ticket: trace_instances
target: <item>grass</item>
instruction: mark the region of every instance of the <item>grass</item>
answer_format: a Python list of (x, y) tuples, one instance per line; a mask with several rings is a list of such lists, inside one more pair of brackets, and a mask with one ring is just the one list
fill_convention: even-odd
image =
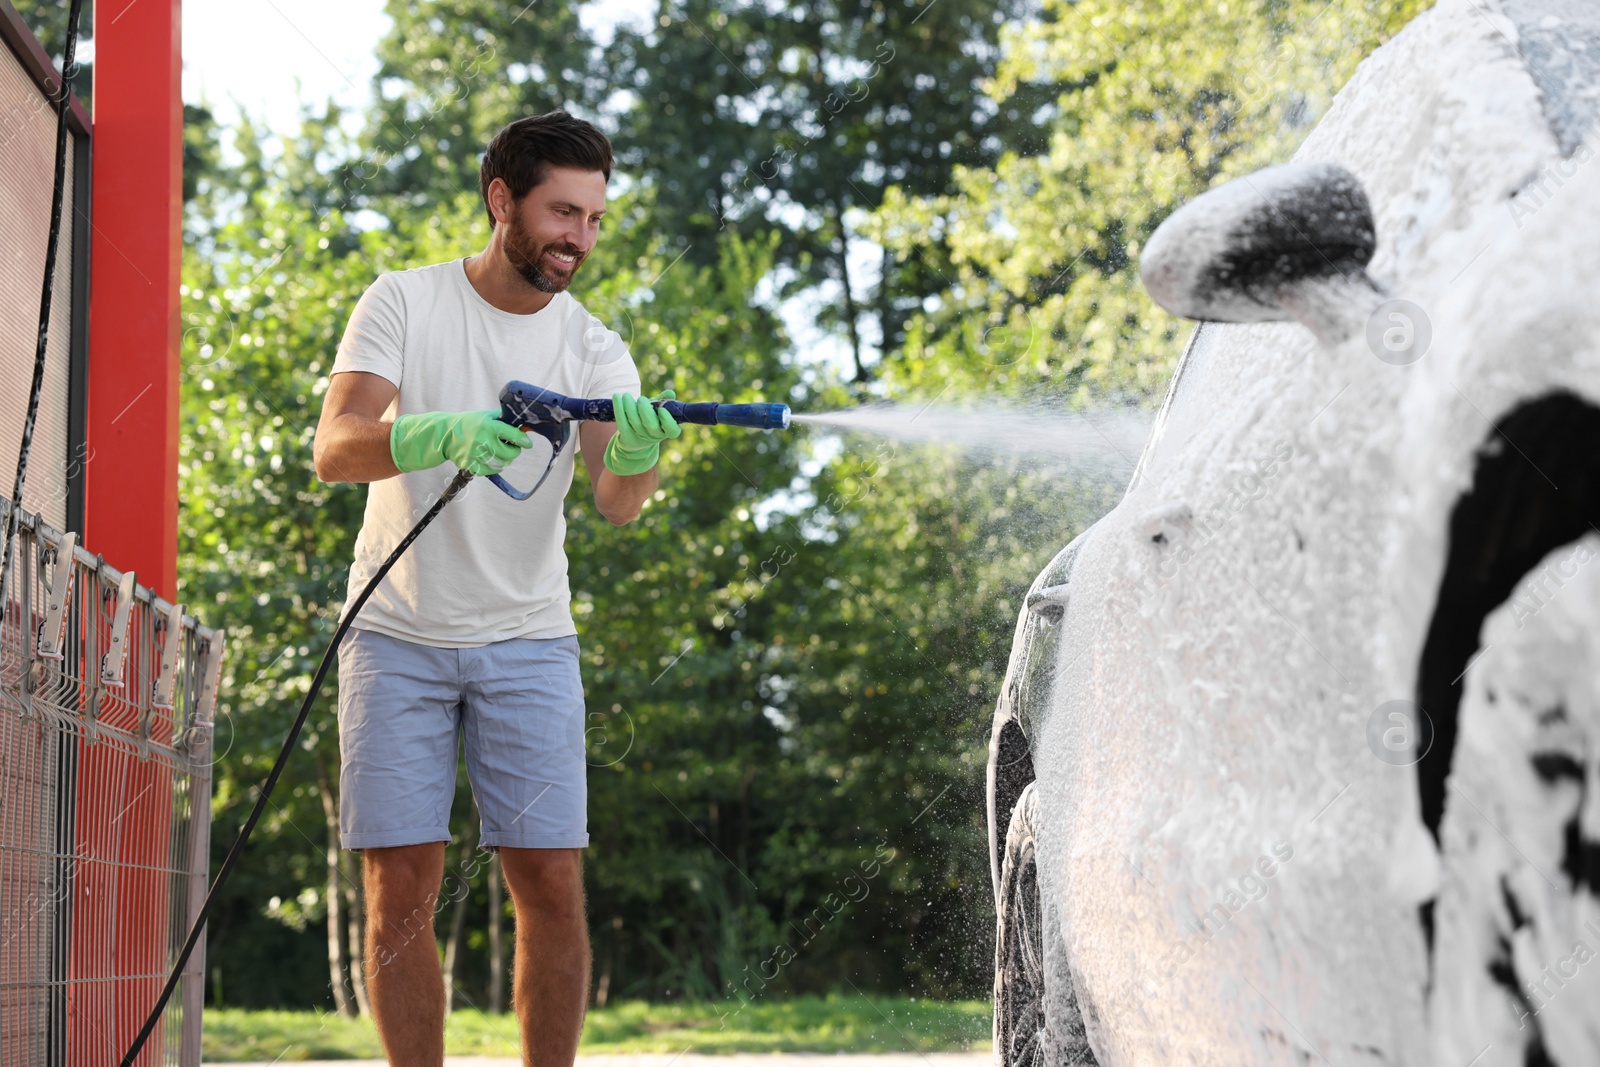
[[(716, 1053), (968, 1051), (988, 1048), (990, 1037), (990, 1007), (985, 1001), (942, 1002), (892, 997), (869, 998), (853, 994), (750, 1002), (653, 1004), (627, 1001), (589, 1012), (579, 1053)], [(254, 1011), (211, 1008), (205, 1012), (203, 1055), (206, 1063), (383, 1058), (375, 1030), (369, 1019), (352, 1020), (313, 1011)], [(467, 1010), (451, 1013), (446, 1024), (446, 1050), (449, 1055), (519, 1056), (518, 1033), (515, 1017)]]

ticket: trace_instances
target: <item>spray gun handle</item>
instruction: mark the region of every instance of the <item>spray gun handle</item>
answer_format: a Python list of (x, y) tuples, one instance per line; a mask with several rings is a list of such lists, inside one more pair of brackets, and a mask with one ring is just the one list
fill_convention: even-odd
[[(513, 381), (507, 384), (500, 395), (501, 409), (499, 421), (540, 434), (550, 442), (552, 448), (551, 465), (570, 439), (571, 430), (570, 417), (561, 407), (569, 399), (550, 391)], [(528, 491), (518, 490), (497, 473), (489, 476), (490, 482), (514, 499), (520, 501), (528, 499), (543, 484), (543, 478)]]

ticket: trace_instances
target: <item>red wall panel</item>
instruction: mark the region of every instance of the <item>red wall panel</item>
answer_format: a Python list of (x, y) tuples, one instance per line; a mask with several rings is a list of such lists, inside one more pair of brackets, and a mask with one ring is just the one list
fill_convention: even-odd
[(85, 545), (171, 601), (176, 596), (178, 427), (180, 318), (179, 297), (182, 188), (181, 20), (179, 0), (140, 0), (100, 10), (113, 17), (96, 19), (93, 108), (92, 222), (87, 439), (93, 459), (86, 468)]

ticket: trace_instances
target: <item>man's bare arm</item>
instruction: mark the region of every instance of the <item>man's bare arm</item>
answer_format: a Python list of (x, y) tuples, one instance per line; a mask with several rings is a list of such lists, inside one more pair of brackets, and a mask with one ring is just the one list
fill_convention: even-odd
[(397, 476), (400, 472), (393, 462), (390, 446), (391, 422), (380, 419), (397, 394), (397, 387), (382, 376), (365, 372), (349, 371), (333, 375), (323, 405), (314, 439), (313, 454), (315, 473), (324, 482), (366, 483)]
[(641, 474), (629, 476), (618, 475), (604, 466), (603, 457), (608, 443), (617, 431), (615, 424), (585, 421), (579, 424), (580, 440), (597, 510), (614, 525), (623, 525), (638, 517), (643, 504), (657, 488), (658, 480), (656, 467)]

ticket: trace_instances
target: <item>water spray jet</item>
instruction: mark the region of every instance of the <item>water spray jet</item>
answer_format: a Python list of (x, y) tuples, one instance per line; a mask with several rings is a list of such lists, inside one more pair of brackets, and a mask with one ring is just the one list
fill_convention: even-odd
[(890, 402), (874, 403), (840, 411), (792, 415), (793, 424), (829, 430), (868, 433), (906, 443), (945, 445), (988, 455), (1033, 455), (1077, 462), (1096, 461), (1133, 466), (1142, 450), (1149, 428), (1147, 417), (1122, 407), (1092, 411), (1067, 411), (1058, 403), (1021, 406), (991, 400), (978, 403), (954, 405), (902, 405)]

